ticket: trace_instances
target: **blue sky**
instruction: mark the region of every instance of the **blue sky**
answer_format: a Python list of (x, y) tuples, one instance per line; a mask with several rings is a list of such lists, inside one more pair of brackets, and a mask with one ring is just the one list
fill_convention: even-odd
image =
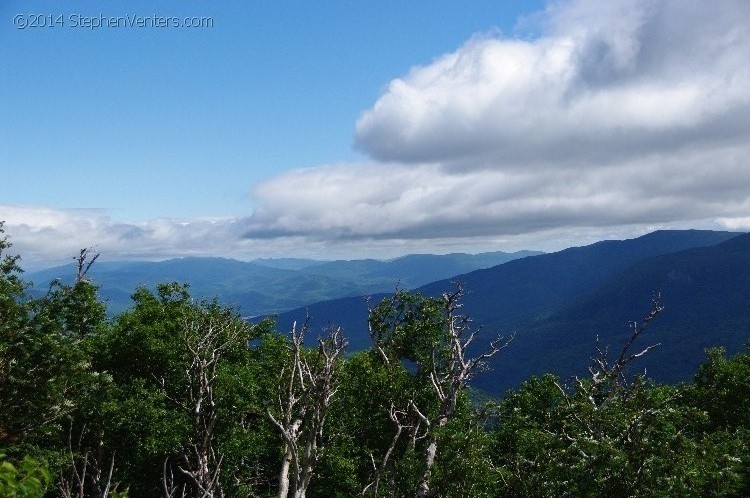
[[(637, 235), (656, 228), (750, 229), (750, 180), (747, 167), (750, 78), (748, 72), (750, 9), (745, 2), (726, 0), (713, 7), (698, 1), (413, 2), (131, 1), (107, 0), (46, 1), (26, 0), (0, 4), (0, 216), (19, 251), (31, 265), (65, 258), (79, 246), (96, 245), (107, 259), (160, 258), (193, 254), (234, 256), (385, 257), (408, 252), (436, 252), (531, 248), (554, 249), (604, 238)], [(213, 28), (73, 27), (73, 18), (209, 16)], [(38, 15), (53, 17), (55, 27), (18, 27)]]
[[(4, 2), (1, 57), (4, 62), (0, 90), (4, 117), (0, 126), (3, 156), (10, 178), (0, 186), (0, 198), (7, 202), (39, 204), (67, 208), (105, 208), (117, 219), (134, 220), (159, 217), (248, 215), (253, 205), (247, 194), (253, 184), (286, 169), (360, 159), (352, 144), (354, 124), (360, 112), (372, 104), (390, 79), (459, 46), (474, 33), (493, 30), (512, 31), (519, 16), (541, 4), (533, 2), (424, 2), (128, 1), (24, 1)], [(79, 14), (97, 17), (101, 12), (106, 16), (204, 16), (213, 18), (214, 28), (155, 29), (73, 28), (68, 17)], [(63, 14), (67, 27), (13, 29), (11, 16), (18, 14)]]

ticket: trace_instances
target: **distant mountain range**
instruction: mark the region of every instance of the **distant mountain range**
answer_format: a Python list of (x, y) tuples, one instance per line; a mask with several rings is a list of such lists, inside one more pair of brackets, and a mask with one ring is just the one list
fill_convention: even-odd
[[(595, 350), (595, 339), (617, 352), (629, 335), (628, 322), (641, 319), (648, 310), (653, 291), (662, 290), (665, 308), (636, 345), (637, 349), (660, 341), (661, 345), (634, 365), (656, 380), (670, 382), (689, 379), (704, 358), (704, 348), (721, 344), (734, 352), (750, 339), (750, 234), (688, 230), (684, 231), (659, 231), (631, 240), (602, 242), (548, 254), (534, 252), (432, 255), (410, 255), (388, 261), (362, 260), (325, 262), (302, 259), (262, 259), (248, 262), (219, 258), (184, 258), (158, 262), (103, 262), (95, 264), (91, 274), (111, 312), (120, 312), (130, 306), (130, 297), (137, 285), (154, 288), (158, 282), (188, 282), (195, 297), (218, 298), (222, 303), (237, 306), (245, 316), (276, 315), (278, 329), (283, 332), (310, 312), (313, 330), (321, 330), (329, 323), (343, 326), (352, 351), (371, 346), (367, 328), (367, 295), (373, 305), (391, 293), (399, 286), (436, 297), (454, 287), (452, 281), (461, 281), (467, 292), (463, 307), (484, 330), (476, 342), (477, 349), (486, 345), (497, 333), (517, 335), (511, 346), (491, 362), (491, 371), (476, 377), (473, 385), (497, 396), (532, 375), (553, 372), (565, 378), (584, 372)], [(26, 275), (40, 294), (55, 277), (70, 282), (75, 272), (72, 264)]]
[[(477, 346), (486, 345), (496, 332), (517, 334), (513, 344), (491, 363), (492, 371), (475, 378), (475, 386), (494, 394), (500, 394), (533, 374), (553, 372), (565, 377), (584, 372), (594, 351), (597, 334), (602, 344), (610, 344), (613, 352), (620, 348), (629, 335), (628, 322), (641, 319), (649, 309), (653, 292), (661, 289), (666, 308), (634, 347), (660, 342), (661, 346), (643, 358), (635, 367), (646, 370), (654, 379), (672, 382), (689, 378), (704, 358), (703, 348), (720, 344), (734, 351), (750, 339), (750, 234), (690, 230), (686, 231), (658, 231), (632, 240), (608, 241), (518, 260), (427, 284), (416, 290), (426, 295), (439, 295), (453, 287), (451, 280), (461, 281), (467, 291), (464, 308), (485, 330)], [(308, 305), (314, 328), (321, 328), (329, 321), (343, 326), (353, 349), (368, 347), (370, 343), (366, 325), (367, 307), (364, 297), (351, 297)], [(278, 315), (279, 330), (288, 329), (293, 321), (304, 318), (305, 308)], [(384, 296), (376, 294), (369, 298), (376, 302)]]
[[(260, 259), (250, 262), (219, 258), (181, 258), (158, 262), (98, 262), (92, 267), (91, 278), (102, 287), (100, 293), (111, 313), (118, 313), (131, 305), (130, 297), (138, 285), (153, 289), (159, 283), (176, 281), (190, 284), (192, 296), (211, 299), (216, 295), (222, 303), (237, 306), (246, 317), (281, 312), (313, 302), (368, 293), (393, 291), (399, 283), (406, 288), (417, 287), (434, 280), (477, 269), (490, 267), (516, 259), (541, 254), (534, 251), (521, 251), (512, 253), (496, 252), (478, 254), (410, 255), (388, 261), (371, 260), (333, 261), (320, 261), (301, 259)], [(31, 273), (26, 278), (35, 284), (34, 292), (43, 293), (51, 281), (58, 278), (65, 282), (71, 282), (76, 271), (72, 264)]]

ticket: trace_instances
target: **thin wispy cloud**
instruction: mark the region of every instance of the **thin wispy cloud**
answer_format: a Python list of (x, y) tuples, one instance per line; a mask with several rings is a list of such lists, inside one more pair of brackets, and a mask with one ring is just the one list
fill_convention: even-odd
[(14, 252), (21, 254), (25, 260), (32, 262), (58, 262), (77, 253), (80, 248), (93, 247), (106, 255), (107, 259), (162, 259), (177, 256), (236, 253), (243, 242), (239, 236), (242, 232), (238, 220), (217, 218), (209, 219), (155, 219), (139, 223), (125, 223), (114, 220), (104, 210), (88, 209), (61, 209), (38, 206), (0, 204), (0, 218), (5, 220), (5, 230), (10, 234)]

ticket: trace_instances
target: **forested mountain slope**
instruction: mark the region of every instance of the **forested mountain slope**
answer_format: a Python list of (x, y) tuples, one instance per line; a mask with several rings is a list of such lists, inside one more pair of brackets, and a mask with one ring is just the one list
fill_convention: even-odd
[[(612, 278), (599, 288), (573, 301), (554, 313), (531, 322), (527, 332), (520, 336), (515, 349), (497, 363), (495, 371), (497, 378), (553, 371), (564, 376), (579, 373), (589, 357), (595, 354), (594, 343), (598, 335), (601, 345), (610, 345), (614, 354), (629, 334), (628, 322), (642, 319), (649, 309), (651, 293), (661, 290), (664, 309), (639, 340), (642, 347), (657, 343), (662, 344), (638, 362), (639, 369), (647, 371), (649, 377), (668, 382), (687, 380), (705, 358), (704, 349), (719, 345), (725, 346), (730, 352), (735, 352), (750, 339), (750, 234), (744, 234), (712, 247), (696, 248), (651, 258), (636, 264)], [(488, 378), (486, 386), (493, 386), (493, 381)]]
[[(692, 331), (723, 309), (724, 322), (699, 340), (682, 339), (679, 343), (665, 344), (653, 363), (685, 348), (690, 351), (690, 361), (652, 372), (666, 380), (681, 379), (692, 373), (703, 354), (703, 346), (711, 344), (725, 344), (731, 348), (739, 345), (749, 332), (738, 329), (750, 313), (742, 298), (742, 279), (747, 277), (747, 265), (750, 255), (736, 232), (690, 231), (660, 231), (626, 241), (608, 241), (514, 261), (489, 269), (476, 271), (455, 277), (466, 287), (465, 309), (485, 330), (477, 341), (478, 346), (484, 345), (498, 332), (504, 334), (517, 333), (513, 345), (492, 363), (493, 372), (476, 380), (478, 386), (498, 394), (531, 374), (551, 371), (566, 375), (582, 365), (593, 352), (596, 335), (601, 334), (603, 339), (627, 333), (627, 321), (639, 319), (648, 310), (652, 293), (661, 288), (668, 307), (654, 324), (683, 323), (674, 317), (680, 308), (692, 309)], [(314, 327), (322, 328), (329, 322), (342, 325), (354, 348), (369, 346), (367, 327), (367, 303), (365, 298), (350, 298), (308, 306)], [(711, 312), (702, 312), (718, 296), (710, 294), (727, 286), (736, 289), (735, 300), (729, 300)], [(305, 309), (298, 309), (278, 316), (278, 326), (282, 331), (305, 317)], [(439, 295), (452, 287), (450, 279), (422, 286), (418, 291), (428, 295)], [(701, 285), (677, 286), (681, 278), (699, 281)], [(370, 303), (379, 301), (385, 294), (370, 297)], [(630, 282), (627, 289), (616, 290), (623, 282)]]

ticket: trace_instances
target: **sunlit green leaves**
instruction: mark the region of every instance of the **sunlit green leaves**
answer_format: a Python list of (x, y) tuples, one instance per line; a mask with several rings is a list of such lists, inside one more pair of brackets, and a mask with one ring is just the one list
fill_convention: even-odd
[(20, 463), (15, 465), (8, 460), (5, 453), (0, 452), (0, 496), (7, 498), (38, 498), (42, 497), (51, 481), (51, 475), (45, 464), (29, 456), (24, 456)]

